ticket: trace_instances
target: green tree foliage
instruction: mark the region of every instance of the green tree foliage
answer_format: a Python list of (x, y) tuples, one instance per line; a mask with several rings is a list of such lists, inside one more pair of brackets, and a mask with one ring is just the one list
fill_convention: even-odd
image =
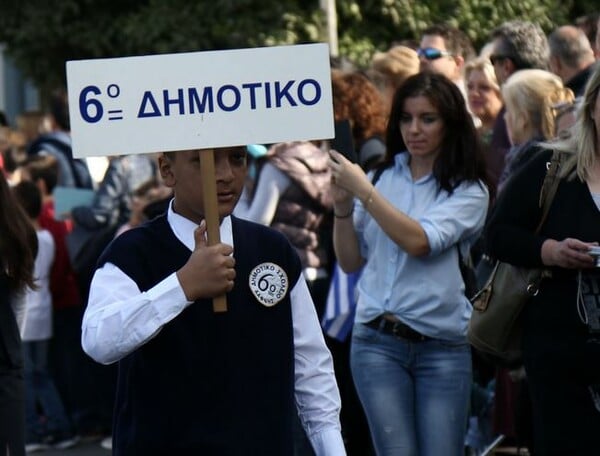
[(65, 64), (67, 60), (234, 48), (319, 41), (318, 1), (286, 0), (262, 0), (258, 2), (250, 0), (218, 0), (208, 1), (172, 0), (62, 0), (58, 1), (36, 0), (2, 0), (6, 5), (0, 6), (0, 41), (8, 45), (8, 51), (20, 69), (44, 90), (64, 83)]
[[(59, 0), (0, 0), (0, 42), (6, 42), (9, 52), (23, 72), (44, 90), (64, 82), (64, 66), (66, 60), (247, 47), (320, 41), (326, 36), (324, 28), (325, 21), (317, 0)], [(361, 65), (367, 64), (373, 52), (403, 40), (418, 40), (421, 31), (430, 24), (447, 21), (467, 32), (478, 48), (485, 43), (494, 27), (507, 20), (522, 19), (537, 22), (547, 31), (597, 7), (594, 0), (556, 0), (337, 0), (340, 54)]]
[(520, 19), (535, 22), (548, 32), (557, 25), (568, 23), (569, 13), (572, 7), (572, 1), (550, 0), (432, 0), (428, 1), (416, 0), (369, 0), (338, 2), (338, 11), (340, 15), (340, 52), (356, 62), (366, 63), (374, 50), (388, 47), (391, 43), (418, 40), (422, 31), (431, 24), (445, 22), (459, 28), (467, 33), (478, 49), (488, 40), (491, 30), (505, 21)]

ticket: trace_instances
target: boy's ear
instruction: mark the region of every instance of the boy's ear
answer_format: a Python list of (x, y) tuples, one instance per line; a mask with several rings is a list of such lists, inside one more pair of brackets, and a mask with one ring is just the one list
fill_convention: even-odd
[(173, 173), (172, 164), (173, 166), (172, 160), (163, 154), (158, 157), (158, 165), (160, 174), (162, 179), (166, 186), (173, 187), (175, 183), (175, 177)]

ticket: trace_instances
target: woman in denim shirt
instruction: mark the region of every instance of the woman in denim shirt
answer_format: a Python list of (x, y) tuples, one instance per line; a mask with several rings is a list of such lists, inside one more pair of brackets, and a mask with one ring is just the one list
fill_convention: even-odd
[(330, 164), (335, 184), (333, 189), (335, 205), (334, 246), (341, 267), (348, 272), (365, 267), (358, 285), (358, 304), (352, 342), (351, 367), (361, 402), (365, 410), (377, 455), (462, 455), (471, 383), (471, 355), (466, 333), (471, 307), (465, 295), (459, 264), (459, 248), (465, 256), (483, 227), (489, 201), (483, 156), (475, 127), (459, 89), (445, 77), (423, 72), (408, 79), (395, 94), (386, 137), (387, 152), (381, 175), (374, 185), (358, 166), (332, 150)]

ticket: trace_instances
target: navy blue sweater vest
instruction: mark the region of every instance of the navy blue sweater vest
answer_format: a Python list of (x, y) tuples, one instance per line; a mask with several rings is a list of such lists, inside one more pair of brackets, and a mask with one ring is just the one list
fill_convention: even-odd
[[(294, 411), (294, 348), (291, 309), (289, 293), (298, 280), (301, 270), (300, 262), (294, 250), (280, 233), (260, 225), (232, 218), (236, 279), (234, 289), (227, 295), (228, 309), (227, 313), (213, 313), (211, 300), (198, 300), (165, 326), (153, 339), (120, 361), (114, 423), (115, 455), (152, 455), (287, 456), (293, 454), (291, 418)], [(191, 253), (174, 235), (164, 215), (146, 224), (123, 234), (110, 245), (99, 261), (100, 266), (106, 262), (115, 264), (137, 283), (142, 292), (149, 289), (185, 264)], [(263, 262), (272, 262), (282, 267), (287, 273), (289, 285), (285, 298), (273, 307), (267, 307), (258, 302), (249, 288), (249, 276), (252, 269)]]

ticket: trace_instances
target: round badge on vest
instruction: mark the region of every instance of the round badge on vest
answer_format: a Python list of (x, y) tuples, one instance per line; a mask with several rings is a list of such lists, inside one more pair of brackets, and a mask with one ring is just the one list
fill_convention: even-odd
[(249, 277), (249, 287), (253, 294), (260, 303), (267, 307), (272, 307), (283, 300), (288, 289), (289, 283), (287, 275), (283, 268), (276, 264), (270, 262), (266, 262), (258, 265), (251, 270)]

